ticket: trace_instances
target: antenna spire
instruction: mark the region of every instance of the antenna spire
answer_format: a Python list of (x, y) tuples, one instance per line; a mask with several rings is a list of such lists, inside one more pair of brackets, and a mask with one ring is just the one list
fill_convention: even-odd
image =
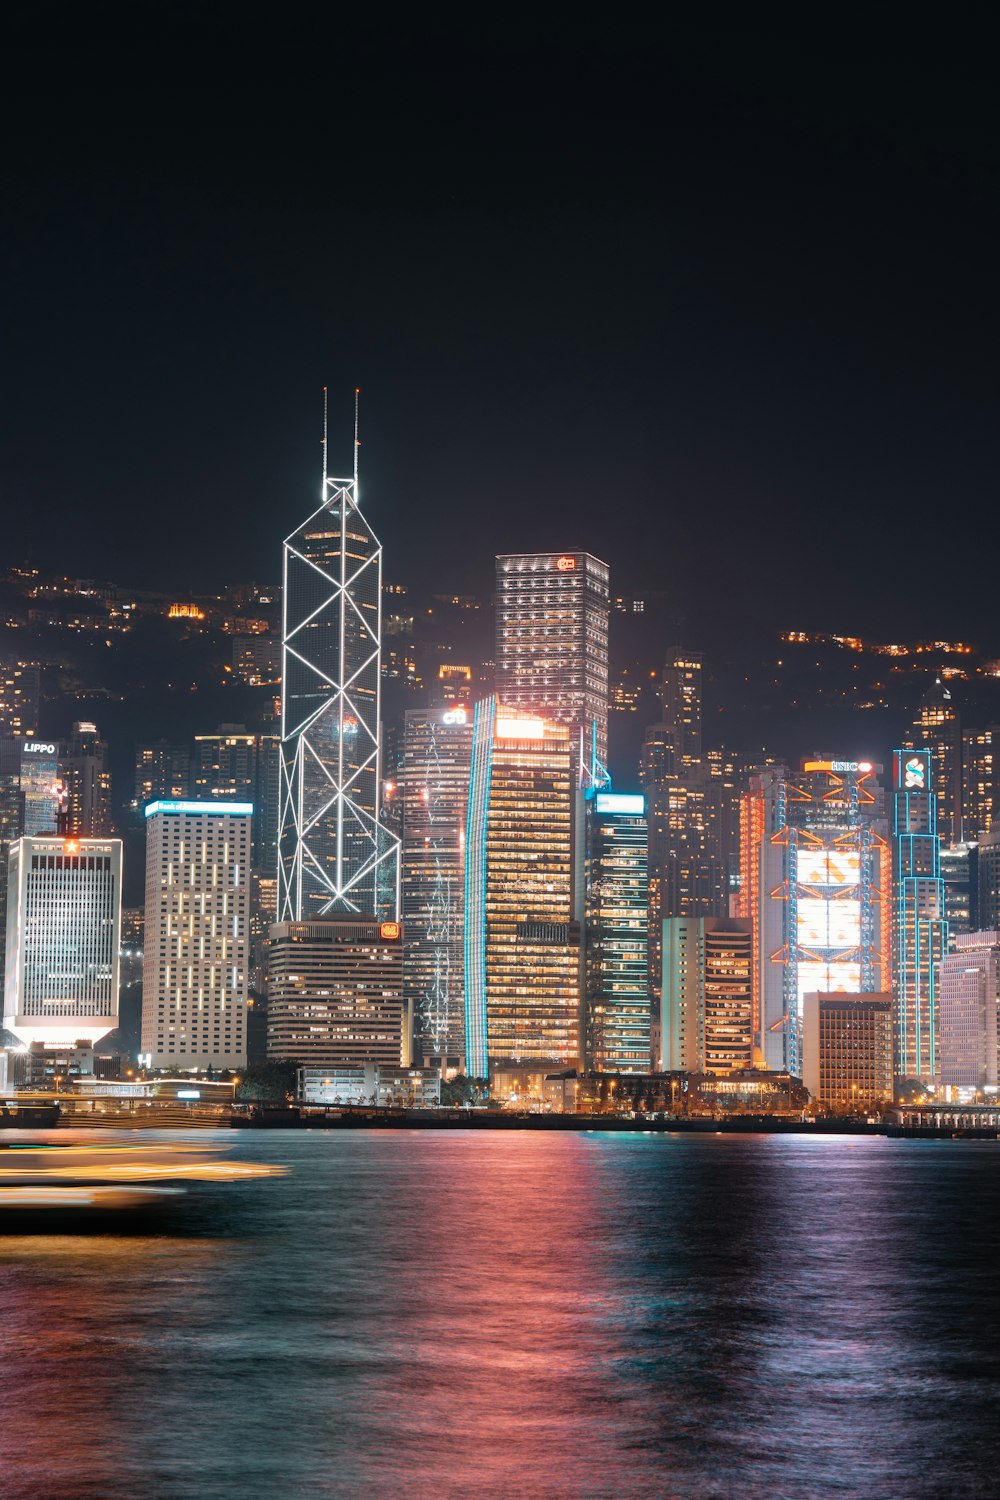
[(358, 479), (358, 450), (360, 445), (359, 434), (359, 402), (360, 388), (355, 387), (355, 413), (354, 436), (354, 493), (355, 503), (357, 503)]
[(328, 432), (328, 388), (324, 384), (323, 391), (323, 417), (321, 447), (322, 445), (322, 493), (321, 498), (325, 503), (327, 490), (328, 456), (328, 446), (327, 442)]

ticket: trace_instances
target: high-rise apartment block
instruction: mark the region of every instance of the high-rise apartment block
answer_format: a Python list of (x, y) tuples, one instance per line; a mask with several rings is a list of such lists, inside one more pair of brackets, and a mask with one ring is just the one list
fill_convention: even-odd
[(774, 765), (754, 773), (741, 800), (741, 872), (736, 914), (752, 922), (754, 945), (754, 1044), (758, 1060), (766, 1066), (802, 1074), (801, 1032), (803, 997), (810, 992), (885, 993), (890, 987), (891, 861), (879, 768), (871, 762), (823, 758), (806, 760), (800, 775)]
[(250, 931), (251, 804), (235, 802), (160, 801), (149, 804), (145, 810), (147, 837), (143, 975), (142, 1050), (154, 1068), (239, 1068), (246, 1064), (246, 1024)]
[(536, 714), (566, 727), (574, 744), (574, 764), (585, 772), (591, 765), (593, 748), (600, 766), (606, 766), (609, 692), (608, 662), (609, 596), (609, 567), (586, 551), (497, 556), (496, 651), (496, 684), (499, 700), (507, 707)]
[(723, 1076), (754, 1066), (753, 1008), (753, 923), (742, 918), (668, 917), (663, 921), (663, 972), (654, 1033), (654, 1068), (659, 1071), (683, 1071)]
[(321, 505), (284, 543), (281, 767), (279, 802), (279, 919), (284, 922), (313, 921), (338, 914), (397, 921), (399, 900), (399, 843), (380, 820), (381, 545), (359, 507), (357, 470), (349, 480), (323, 477)]
[(444, 706), (406, 711), (399, 795), (402, 807), (402, 853), (403, 981), (407, 1015), (412, 1019), (416, 1051), (424, 1064), (459, 1069), (465, 1062), (464, 951), (464, 887), (465, 833), (472, 745), (472, 711), (463, 704), (451, 702)]
[(812, 992), (803, 997), (802, 1080), (819, 1109), (842, 1115), (863, 1114), (886, 1107), (893, 1100), (893, 998), (891, 994), (856, 994)]
[(571, 772), (573, 749), (573, 728), (509, 706), (492, 697), (475, 705), (465, 856), (465, 941), (466, 1069), (470, 1076), (487, 1077), (499, 1066), (535, 1064), (566, 1068), (580, 1063), (580, 930), (574, 914)]
[(645, 1073), (650, 1067), (650, 1009), (648, 983), (648, 840), (644, 796), (590, 788), (580, 795), (585, 826), (579, 845), (582, 853), (582, 906), (584, 913), (584, 1061), (588, 1071)]
[(894, 860), (893, 903), (894, 973), (896, 989), (896, 1065), (898, 1076), (933, 1081), (938, 1075), (938, 982), (940, 965), (950, 943), (945, 908), (945, 889), (940, 870), (940, 846), (932, 752), (926, 749), (894, 750)]
[(1000, 769), (1000, 725), (991, 725), (983, 729), (967, 728), (962, 731), (962, 815), (964, 840), (973, 841), (992, 830), (998, 794), (998, 773)]
[(4, 1026), (23, 1042), (65, 1047), (85, 1039), (92, 1043), (117, 1027), (118, 1010), (122, 848), (121, 840), (22, 836), (10, 846), (8, 872)]
[(276, 923), (271, 930), (268, 988), (268, 1056), (278, 1059), (296, 1060), (307, 1066), (360, 1066), (368, 1062), (388, 1067), (409, 1066), (409, 1040), (403, 1024), (401, 927), (395, 920), (379, 922), (342, 916), (325, 920)]
[(165, 800), (182, 800), (191, 797), (191, 745), (161, 741), (136, 746), (134, 777), (134, 806), (141, 811), (150, 801)]
[(955, 951), (945, 956), (941, 963), (939, 987), (939, 1078), (944, 1085), (977, 1090), (995, 1089), (1000, 1079), (998, 1059), (1000, 996), (1000, 931), (994, 928), (955, 937)]
[(36, 664), (24, 662), (9, 657), (0, 659), (0, 736), (31, 737), (37, 735), (40, 689), (40, 669)]

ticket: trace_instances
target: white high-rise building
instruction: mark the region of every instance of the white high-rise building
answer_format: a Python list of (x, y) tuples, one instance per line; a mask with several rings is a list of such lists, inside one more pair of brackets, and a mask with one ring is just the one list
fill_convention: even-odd
[(210, 802), (156, 801), (146, 807), (147, 844), (142, 1033), (141, 1047), (151, 1066), (188, 1069), (239, 1068), (246, 1065), (246, 1022), (249, 976), (251, 827), (252, 803), (214, 801)]
[(118, 1010), (122, 843), (117, 839), (24, 836), (14, 841), (9, 851), (4, 1026), (26, 1044), (39, 1043), (62, 1048), (83, 1040), (93, 1043), (118, 1026)]

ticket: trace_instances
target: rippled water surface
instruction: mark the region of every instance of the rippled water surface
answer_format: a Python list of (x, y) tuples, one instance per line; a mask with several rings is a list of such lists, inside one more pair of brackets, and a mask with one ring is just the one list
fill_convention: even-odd
[(0, 1492), (6, 1500), (54, 1497), (314, 1497), (337, 1496), (975, 1497), (1000, 1493), (999, 1149), (995, 1144), (814, 1137), (259, 1132), (236, 1135), (236, 1154), (289, 1164), (288, 1178), (199, 1190), (144, 1233), (0, 1237)]

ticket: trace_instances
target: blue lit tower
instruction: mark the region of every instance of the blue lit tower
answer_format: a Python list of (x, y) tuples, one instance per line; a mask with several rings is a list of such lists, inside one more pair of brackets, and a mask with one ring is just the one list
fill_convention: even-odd
[(896, 1076), (933, 1081), (939, 1074), (938, 1040), (939, 1026), (938, 993), (941, 961), (948, 950), (948, 923), (945, 917), (945, 886), (940, 871), (940, 842), (937, 829), (938, 797), (934, 787), (932, 753), (929, 749), (894, 750), (894, 935), (896, 1003)]
[(326, 425), (324, 420), (322, 504), (284, 543), (282, 705), (279, 829), (278, 916), (282, 922), (352, 914), (392, 919), (398, 915), (399, 841), (379, 820), (379, 750), (381, 639), (381, 545), (359, 508), (356, 421), (354, 475), (350, 479), (329, 478), (326, 471)]
[(644, 794), (622, 794), (591, 787), (581, 794), (585, 833), (576, 843), (582, 858), (582, 890), (576, 901), (584, 913), (584, 998), (583, 1035), (585, 1066), (593, 1071), (647, 1073), (650, 1066), (650, 1013), (648, 962), (648, 838)]

